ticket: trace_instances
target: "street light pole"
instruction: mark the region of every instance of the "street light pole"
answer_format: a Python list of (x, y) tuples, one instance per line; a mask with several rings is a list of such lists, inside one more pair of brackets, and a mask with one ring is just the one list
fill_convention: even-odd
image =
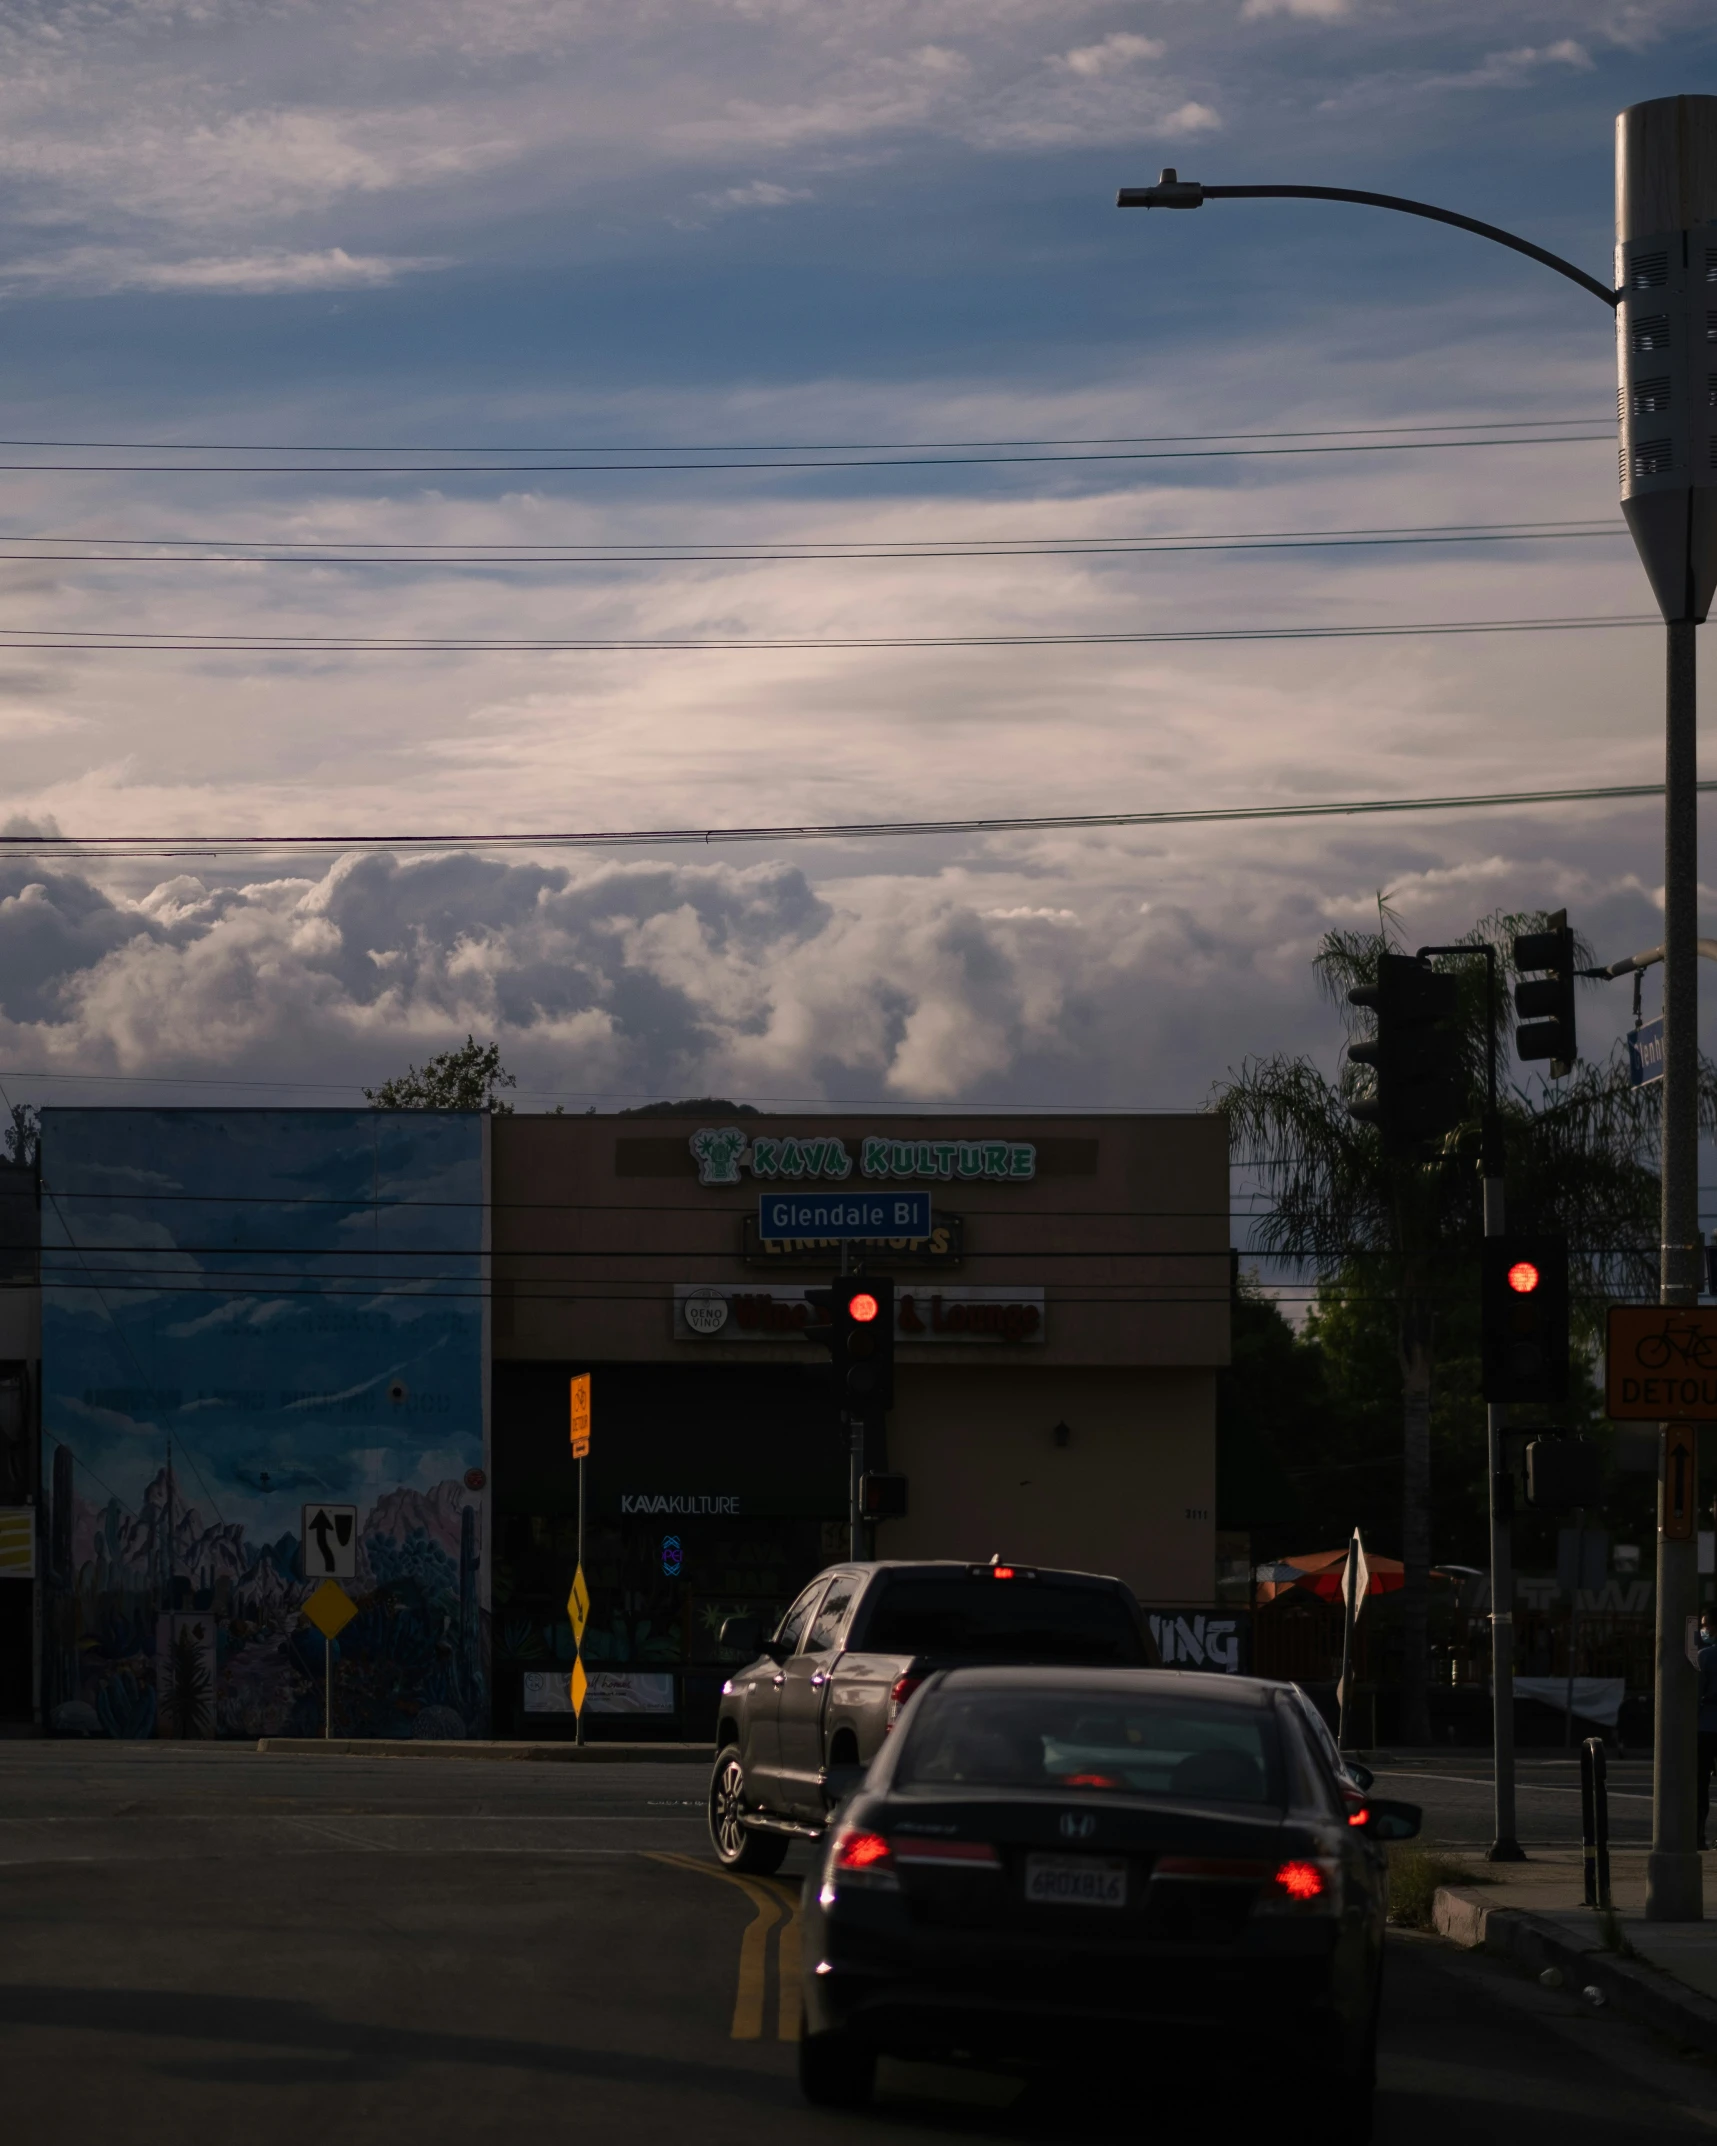
[[(1535, 260), (1599, 298), (1615, 313), (1620, 380), (1620, 469), (1623, 509), (1667, 628), (1664, 1000), (1665, 1064), (1662, 1092), (1660, 1299), (1666, 1305), (1693, 1303), (1698, 1294), (1697, 1101), (1697, 772), (1695, 634), (1717, 592), (1717, 400), (1709, 341), (1717, 332), (1717, 96), (1686, 96), (1651, 100), (1621, 113), (1616, 128), (1617, 287), (1610, 289), (1574, 264), (1499, 228), (1430, 204), (1358, 190), (1294, 186), (1209, 187), (1164, 169), (1157, 186), (1122, 190), (1118, 206), (1190, 210), (1222, 198), (1303, 198), (1382, 208), (1455, 226)], [(1684, 1640), (1685, 1621), (1697, 1606), (1697, 1544), (1666, 1537), (1660, 1479), (1652, 1851), (1648, 1862), (1647, 1917), (1662, 1920), (1702, 1919), (1702, 1880), (1694, 1840), (1696, 1687)], [(1505, 1615), (1513, 1604), (1494, 1600), (1499, 1576), (1493, 1471), (1493, 1611)]]
[[(1717, 416), (1709, 386), (1712, 355), (1706, 348), (1717, 284), (1717, 96), (1654, 99), (1619, 114), (1616, 127), (1617, 334), (1623, 510), (1666, 623), (1666, 753), (1660, 1302), (1692, 1305), (1699, 1292), (1696, 631), (1717, 589)], [(1702, 1878), (1695, 1837), (1697, 1688), (1684, 1633), (1698, 1606), (1697, 1541), (1670, 1536), (1660, 1456), (1654, 1731), (1653, 1826), (1645, 1909), (1648, 1920), (1702, 1920)]]

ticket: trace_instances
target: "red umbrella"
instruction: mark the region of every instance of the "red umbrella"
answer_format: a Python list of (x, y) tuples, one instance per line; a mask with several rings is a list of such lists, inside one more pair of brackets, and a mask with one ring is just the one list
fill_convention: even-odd
[[(1315, 1594), (1324, 1600), (1341, 1600), (1342, 1570), (1348, 1554), (1346, 1548), (1325, 1553), (1315, 1553), (1287, 1558), (1257, 1568), (1255, 1600), (1260, 1606), (1292, 1588)], [(1404, 1566), (1399, 1562), (1369, 1551), (1364, 1554), (1368, 1573), (1367, 1595), (1395, 1591), (1404, 1584)]]

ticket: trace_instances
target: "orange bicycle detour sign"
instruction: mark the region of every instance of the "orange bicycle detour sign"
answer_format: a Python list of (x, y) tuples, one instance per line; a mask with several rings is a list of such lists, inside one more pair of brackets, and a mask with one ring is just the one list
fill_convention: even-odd
[(1615, 1421), (1717, 1422), (1717, 1306), (1615, 1306), (1608, 1312), (1606, 1366), (1606, 1413)]

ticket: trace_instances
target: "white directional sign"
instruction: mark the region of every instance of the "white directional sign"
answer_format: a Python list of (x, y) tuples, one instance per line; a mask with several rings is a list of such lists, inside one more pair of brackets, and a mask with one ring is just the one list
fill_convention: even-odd
[(348, 1505), (306, 1504), (302, 1509), (301, 1551), (303, 1576), (308, 1580), (349, 1579), (356, 1577), (357, 1537), (357, 1507)]

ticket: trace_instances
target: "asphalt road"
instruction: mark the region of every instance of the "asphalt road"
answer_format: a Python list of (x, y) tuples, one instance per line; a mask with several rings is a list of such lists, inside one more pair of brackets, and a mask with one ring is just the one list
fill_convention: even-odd
[[(1166, 2079), (1141, 2067), (1127, 2096), (1094, 2109), (1087, 2081), (1051, 2078), (1022, 2093), (1011, 2079), (886, 2066), (876, 2112), (863, 2117), (809, 2111), (793, 2084), (794, 1863), (777, 1883), (737, 1882), (712, 1865), (701, 1830), (702, 1770), (690, 1765), (588, 1766), (272, 1757), (224, 1746), (0, 1744), (0, 2099), (9, 2146), (145, 2146), (226, 2136), (268, 2146), (332, 2137), (349, 2146), (624, 2138), (630, 2146), (770, 2146), (782, 2141), (1120, 2138), (1207, 2139), (1232, 2100), (1228, 2077), (1189, 2080), (1190, 2101), (1165, 2107)], [(1717, 2072), (1658, 2048), (1625, 2023), (1429, 1940), (1392, 1940), (1382, 2061), (1381, 2146), (1515, 2144), (1524, 2121), (1548, 2116), (1561, 2146), (1620, 2146), (1708, 2136), (1717, 2121)], [(1285, 2079), (1283, 2111), (1303, 2104), (1307, 2082)]]
[[(1400, 1755), (1375, 1760), (1378, 1792), (1418, 1803), (1424, 1808), (1424, 1839), (1427, 1845), (1466, 1848), (1487, 1845), (1493, 1836), (1494, 1789), (1488, 1750), (1455, 1754)], [(1517, 1836), (1523, 1846), (1578, 1846), (1581, 1838), (1579, 1759), (1526, 1753), (1516, 1759)], [(1651, 1831), (1651, 1762), (1644, 1757), (1607, 1761), (1610, 1839), (1617, 1846), (1649, 1846)]]

